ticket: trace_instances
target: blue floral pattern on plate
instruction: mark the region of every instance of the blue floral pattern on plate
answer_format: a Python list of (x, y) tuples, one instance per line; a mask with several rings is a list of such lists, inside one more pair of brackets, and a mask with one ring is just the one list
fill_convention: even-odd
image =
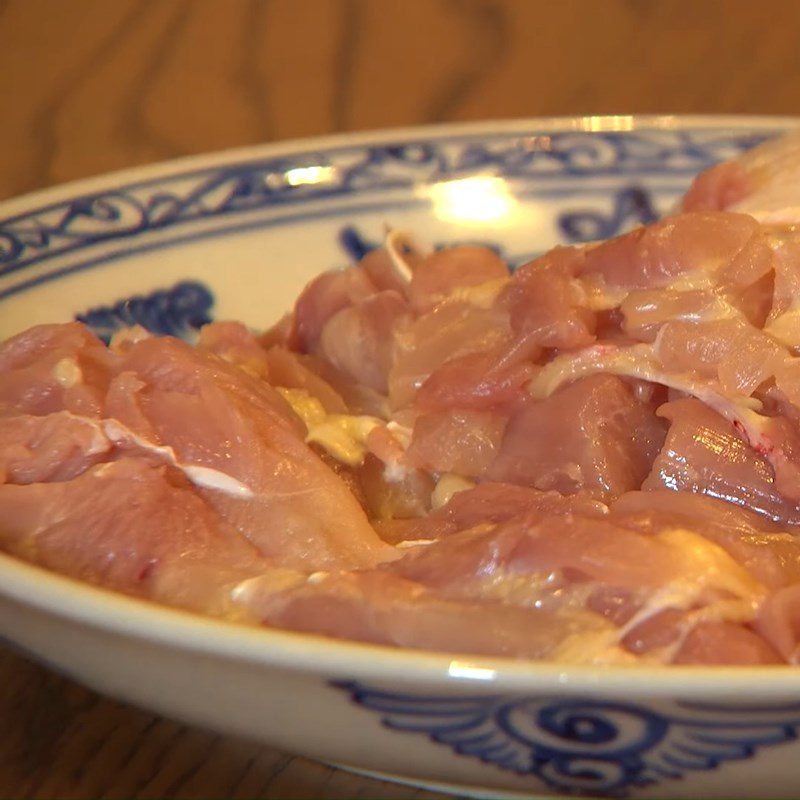
[(210, 312), (215, 300), (211, 290), (199, 281), (183, 281), (166, 290), (159, 290), (146, 295), (137, 295), (119, 301), (109, 306), (96, 307), (76, 316), (77, 320), (84, 323), (99, 337), (107, 343), (116, 331), (136, 324), (155, 334), (190, 338), (202, 326), (212, 321)]
[(800, 726), (800, 704), (778, 707), (738, 707), (677, 703), (664, 713), (634, 703), (599, 701), (587, 699), (498, 695), (436, 696), (388, 692), (353, 682), (333, 682), (334, 686), (347, 692), (355, 703), (379, 715), (383, 726), (403, 733), (424, 734), (435, 743), (449, 747), (454, 753), (523, 775), (534, 775), (558, 794), (623, 797), (635, 789), (682, 777), (689, 771), (717, 769), (726, 762), (752, 758), (758, 749), (796, 740)]
[(689, 131), (565, 132), (542, 135), (502, 135), (409, 142), (395, 145), (341, 148), (191, 171), (134, 183), (122, 188), (73, 198), (0, 221), (0, 276), (46, 260), (103, 242), (126, 239), (196, 221), (235, 216), (265, 208), (276, 209), (303, 205), (309, 202), (454, 179), (477, 171), (537, 185), (544, 191), (550, 182), (589, 175), (690, 175), (711, 164), (742, 152), (768, 137), (766, 133), (718, 131), (710, 130)]
[(616, 235), (633, 224), (648, 224), (654, 222), (658, 217), (654, 202), (648, 190), (638, 186), (631, 186), (617, 191), (611, 196), (612, 208), (608, 214), (588, 210), (576, 209), (561, 213), (558, 217), (558, 226), (566, 243), (578, 243), (606, 239)]

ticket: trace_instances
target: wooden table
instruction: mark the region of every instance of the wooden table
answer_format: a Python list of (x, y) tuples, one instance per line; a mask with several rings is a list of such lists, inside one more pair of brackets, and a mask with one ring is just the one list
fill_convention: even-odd
[[(739, 0), (385, 0), (0, 0), (0, 198), (111, 169), (232, 146), (330, 132), (444, 121), (578, 113), (663, 112), (793, 114), (800, 112), (800, 3)], [(187, 728), (104, 699), (6, 650), (0, 650), (0, 795), (5, 798), (245, 798), (433, 798), (439, 795), (364, 779), (252, 744)]]

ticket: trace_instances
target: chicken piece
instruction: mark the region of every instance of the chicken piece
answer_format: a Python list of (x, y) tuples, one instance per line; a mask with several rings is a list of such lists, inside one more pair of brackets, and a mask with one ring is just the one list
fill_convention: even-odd
[(590, 298), (585, 287), (576, 276), (585, 264), (586, 252), (577, 248), (558, 247), (541, 257), (519, 268), (515, 273), (499, 299), (499, 304), (509, 310), (511, 325), (516, 338), (524, 340), (526, 347), (553, 348), (567, 351), (593, 343), (597, 317), (590, 307)]
[(775, 225), (789, 225), (800, 222), (800, 195), (797, 190), (800, 179), (800, 132), (794, 131), (783, 136), (772, 139), (748, 151), (737, 159), (717, 165), (699, 174), (683, 199), (682, 206), (684, 210), (726, 209), (751, 215), (762, 222)]
[(484, 353), (473, 353), (449, 360), (433, 371), (420, 387), (414, 399), (414, 406), (422, 411), (439, 412), (455, 409), (509, 413), (519, 408), (527, 396), (525, 386), (537, 371), (537, 367), (526, 360), (520, 360), (514, 344)]
[(242, 323), (230, 321), (212, 323), (204, 326), (200, 332), (197, 344), (198, 348), (214, 353), (226, 361), (240, 367), (249, 374), (257, 378), (268, 379), (268, 363), (265, 350), (254, 334), (249, 331)]
[(91, 467), (109, 458), (113, 445), (94, 420), (74, 416), (70, 412), (62, 411), (43, 416), (22, 415), (14, 417), (0, 417), (0, 483), (25, 484), (69, 480), (81, 474)]
[(494, 460), (499, 450), (506, 424), (506, 418), (488, 412), (453, 410), (420, 415), (415, 422), (412, 439), (405, 457), (405, 462), (412, 467), (426, 469), (437, 473), (450, 472), (465, 476), (482, 476)]
[(719, 545), (761, 583), (772, 591), (800, 581), (800, 537), (763, 515), (735, 504), (707, 495), (684, 491), (677, 492), (664, 489), (627, 493), (612, 504), (609, 519), (619, 525), (646, 533), (653, 533), (666, 527), (680, 527), (693, 530)]
[(525, 658), (554, 658), (565, 643), (588, 634), (606, 633), (611, 627), (598, 614), (586, 613), (557, 614), (533, 608), (523, 608), (496, 602), (478, 602), (445, 598), (417, 583), (386, 573), (371, 572), (327, 575), (316, 581), (268, 597), (261, 607), (261, 612), (268, 625), (335, 637), (402, 647), (419, 648), (436, 651)]
[(664, 426), (656, 417), (652, 408), (636, 399), (622, 380), (611, 375), (596, 375), (578, 380), (541, 401), (530, 400), (508, 423), (499, 454), (488, 471), (490, 480), (526, 485), (542, 490), (554, 490), (568, 494), (582, 491), (602, 501), (639, 488), (663, 442)]
[(25, 331), (0, 344), (0, 416), (23, 414), (43, 415), (56, 411), (66, 410), (81, 415), (100, 416), (102, 400), (115, 367), (117, 357), (80, 322), (60, 325), (39, 325)]
[(509, 344), (511, 337), (507, 313), (494, 307), (482, 308), (461, 300), (450, 300), (412, 321), (399, 325), (395, 331), (395, 349), (388, 382), (390, 407), (400, 409), (412, 404), (418, 390), (433, 372), (446, 363), (463, 356), (491, 352)]
[(166, 337), (139, 342), (127, 352), (121, 365), (121, 375), (133, 376), (140, 388), (125, 394), (125, 404), (108, 411), (122, 424), (151, 444), (170, 447), (182, 463), (213, 469), (246, 487), (247, 493), (220, 491), (205, 486), (200, 490), (222, 517), (250, 539), (264, 555), (281, 559), (281, 563), (294, 568), (325, 569), (369, 566), (393, 555), (372, 530), (360, 506), (347, 487), (304, 443), (305, 428), (276, 390), (210, 354), (200, 352), (175, 339)]
[[(238, 608), (233, 589), (243, 580), (257, 579), (271, 571), (275, 565), (260, 555), (257, 549), (216, 515), (211, 506), (196, 493), (185, 477), (171, 467), (156, 465), (144, 458), (124, 458), (110, 463), (94, 466), (72, 480), (24, 485), (0, 485), (0, 507), (4, 524), (0, 527), (0, 539), (3, 549), (24, 559), (72, 577), (183, 608), (237, 618), (255, 618), (245, 606)], [(280, 570), (271, 577), (283, 579), (304, 580), (302, 575)]]
[(399, 323), (409, 315), (407, 302), (398, 292), (391, 290), (377, 293), (341, 309), (328, 320), (321, 333), (317, 352), (351, 380), (384, 395), (388, 393), (388, 375), (392, 365), (394, 332)]
[(478, 289), (496, 282), (500, 286), (509, 280), (510, 275), (507, 265), (495, 252), (485, 247), (475, 246), (454, 246), (430, 254), (415, 267), (409, 286), (409, 297), (411, 306), (417, 314), (426, 313), (445, 300), (458, 295), (461, 290)]
[[(684, 288), (702, 288), (719, 272), (739, 265), (743, 258), (746, 265), (752, 261), (744, 248), (756, 248), (761, 254), (760, 225), (748, 215), (723, 212), (691, 212), (670, 217), (585, 249), (583, 262), (578, 274), (585, 280), (603, 287), (620, 290), (625, 294), (635, 289), (652, 289), (680, 285)], [(754, 278), (763, 267), (756, 261), (754, 265)]]
[(751, 448), (739, 435), (733, 425), (696, 399), (688, 398), (666, 404), (659, 409), (659, 415), (670, 421), (670, 427), (664, 446), (655, 461), (652, 471), (642, 485), (645, 490), (665, 488), (674, 490), (695, 492), (731, 502), (758, 512), (782, 524), (800, 524), (800, 510), (779, 492), (770, 463)]

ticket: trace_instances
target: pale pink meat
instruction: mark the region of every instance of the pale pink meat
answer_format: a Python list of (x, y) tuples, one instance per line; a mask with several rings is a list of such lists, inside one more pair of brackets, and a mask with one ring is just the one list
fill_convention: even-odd
[(548, 657), (566, 637), (595, 630), (597, 625), (591, 618), (556, 614), (533, 608), (522, 608), (498, 602), (454, 600), (443, 597), (417, 583), (386, 573), (373, 572), (328, 576), (316, 583), (302, 586), (268, 597), (261, 609), (263, 619), (273, 626), (394, 646), (421, 648), (434, 651), (535, 658)]
[(773, 305), (776, 270), (772, 269), (744, 289), (730, 289), (725, 293), (730, 303), (740, 309), (746, 320), (756, 328), (766, 327)]
[(696, 399), (687, 398), (669, 403), (659, 408), (659, 415), (671, 422), (663, 448), (656, 459), (651, 472), (642, 485), (645, 490), (664, 488), (704, 494), (752, 509), (784, 524), (800, 522), (800, 511), (796, 505), (781, 495), (776, 485), (774, 472), (768, 461), (753, 450), (740, 436), (731, 423)]
[(800, 664), (800, 582), (783, 588), (768, 597), (759, 610), (755, 626), (758, 631), (780, 654), (788, 662), (796, 665)]
[(583, 491), (599, 499), (610, 498), (639, 487), (649, 471), (663, 440), (665, 426), (656, 417), (652, 408), (636, 399), (622, 380), (610, 375), (595, 375), (576, 381), (541, 401), (531, 400), (509, 421), (500, 451), (488, 473), (492, 480), (528, 485), (541, 490), (554, 490), (568, 494)]
[(434, 515), (446, 520), (456, 530), (462, 530), (486, 522), (503, 522), (518, 516), (536, 514), (552, 516), (576, 514), (589, 517), (603, 517), (607, 512), (606, 506), (584, 494), (574, 495), (564, 495), (554, 491), (545, 491), (509, 484), (486, 482), (466, 491), (458, 492)]
[(669, 663), (691, 665), (747, 666), (782, 663), (782, 658), (768, 640), (749, 627), (742, 624), (724, 621), (702, 621), (685, 630), (688, 614), (675, 609), (667, 609), (637, 626), (627, 634), (623, 640), (625, 647), (637, 654), (647, 654), (661, 647), (675, 652)]
[(700, 493), (684, 492), (658, 488), (641, 491), (634, 491), (623, 494), (610, 505), (610, 519), (626, 526), (633, 524), (637, 530), (652, 532), (667, 525), (683, 525), (706, 535), (716, 531), (727, 531), (744, 534), (764, 532), (778, 532), (783, 530), (779, 524), (753, 510)]
[(705, 495), (682, 491), (656, 490), (626, 493), (611, 505), (610, 519), (616, 524), (646, 533), (654, 533), (667, 527), (678, 527), (695, 531), (719, 545), (761, 583), (771, 589), (777, 589), (800, 581), (800, 537), (783, 529), (763, 515), (731, 503)]
[[(366, 254), (358, 263), (358, 267), (365, 272), (378, 291), (394, 290), (407, 299), (409, 288), (409, 282), (407, 276), (400, 274), (385, 248), (375, 248)], [(405, 255), (405, 262), (411, 263), (412, 267), (416, 265), (416, 258)]]
[(338, 312), (356, 302), (367, 298), (376, 292), (376, 287), (366, 272), (357, 267), (351, 267), (344, 270), (325, 272), (310, 282), (301, 293), (295, 304), (289, 341), (293, 347), (303, 352), (314, 352), (325, 324)]
[(714, 262), (688, 275), (671, 285), (648, 288), (635, 288), (620, 302), (620, 309), (624, 317), (624, 330), (631, 336), (644, 341), (652, 341), (662, 324), (677, 321), (708, 323), (719, 321), (732, 321), (757, 327), (763, 326), (771, 311), (778, 258), (768, 238), (762, 231), (758, 231), (727, 261), (721, 264)]
[(57, 412), (44, 416), (21, 415), (14, 417), (0, 417), (0, 483), (24, 484), (68, 480), (82, 473), (92, 466), (107, 459), (113, 446), (91, 421), (74, 416), (67, 412)]
[(434, 412), (419, 416), (414, 425), (412, 439), (405, 458), (406, 463), (413, 467), (439, 472), (452, 472), (467, 476), (481, 476), (487, 471), (500, 449), (507, 420), (499, 415), (486, 412), (454, 409), (449, 411)]
[(265, 350), (251, 331), (241, 323), (233, 321), (225, 321), (207, 324), (201, 329), (197, 344), (199, 348), (214, 353), (223, 359), (239, 367), (248, 373), (258, 378), (267, 379), (268, 375), (268, 364)]
[[(368, 566), (391, 555), (371, 528), (360, 506), (342, 481), (303, 442), (304, 429), (280, 396), (270, 387), (214, 356), (198, 351), (175, 339), (148, 339), (135, 345), (124, 357), (122, 370), (135, 376), (144, 385), (136, 394), (136, 405), (149, 426), (142, 435), (148, 437), (154, 431), (157, 443), (170, 446), (182, 462), (211, 468), (237, 480), (249, 489), (253, 496), (241, 497), (208, 488), (201, 491), (221, 515), (252, 541), (267, 556), (280, 557), (286, 566), (312, 569)], [(117, 417), (136, 433), (141, 416)]]
[[(716, 271), (707, 276), (716, 282), (716, 292), (724, 295), (732, 304), (741, 305), (742, 293), (775, 270), (777, 261), (775, 255), (772, 229), (766, 226), (757, 226), (753, 234), (739, 251)], [(752, 324), (764, 324), (760, 321)], [(744, 220), (750, 220), (745, 215)], [(743, 215), (736, 215), (738, 219)]]
[(773, 665), (783, 663), (781, 655), (767, 639), (749, 628), (729, 622), (705, 622), (699, 624), (691, 630), (673, 660), (675, 664), (712, 665), (749, 665)]
[(388, 392), (388, 376), (393, 360), (393, 340), (395, 326), (409, 313), (406, 301), (396, 290), (380, 291), (340, 310), (327, 321), (321, 332), (318, 348), (318, 353), (354, 382), (363, 385), (384, 395)]
[(776, 489), (796, 506), (800, 508), (800, 427), (795, 420), (784, 415), (763, 419), (763, 435), (759, 441), (751, 442), (756, 450), (766, 457), (774, 471)]
[(664, 288), (639, 290), (629, 293), (619, 305), (623, 316), (622, 329), (634, 339), (646, 342), (653, 342), (663, 327), (680, 322), (686, 323), (705, 322), (709, 325), (718, 320), (727, 321), (736, 316), (737, 310), (716, 293), (710, 290), (699, 290), (679, 291)]
[(800, 195), (797, 190), (800, 179), (800, 133), (796, 130), (783, 136), (771, 139), (745, 153), (737, 159), (711, 168), (698, 176), (683, 201), (683, 209), (728, 209), (752, 215), (760, 221), (777, 225), (791, 225), (800, 221)]
[(667, 322), (661, 329), (655, 343), (655, 351), (663, 367), (670, 372), (692, 372), (708, 380), (718, 381), (724, 392), (750, 395), (765, 381), (776, 373), (787, 356), (785, 349), (769, 336), (740, 320), (731, 319), (699, 323), (676, 321)]
[(570, 571), (582, 578), (632, 590), (658, 586), (681, 574), (683, 565), (676, 553), (651, 536), (625, 529), (603, 518), (572, 515), (564, 519), (557, 516), (540, 518), (531, 526), (526, 526), (526, 534), (515, 547), (511, 564), (515, 572), (551, 572), (555, 570)]
[(497, 308), (481, 308), (464, 301), (453, 300), (445, 302), (414, 320), (398, 326), (395, 332), (395, 347), (392, 367), (389, 373), (389, 397), (392, 408), (399, 409), (411, 403), (417, 391), (432, 373), (447, 362), (470, 354), (491, 352), (509, 344), (512, 338), (507, 313)]
[(399, 521), (393, 527), (393, 540), (425, 540), (434, 539), (482, 525), (499, 523), (522, 517), (531, 520), (539, 516), (567, 516), (574, 514), (590, 517), (602, 517), (609, 511), (605, 505), (585, 494), (565, 495), (555, 491), (542, 491), (528, 487), (502, 483), (484, 482), (472, 488), (455, 493), (444, 506), (423, 517)]
[[(663, 657), (678, 663), (777, 663), (780, 659), (769, 643), (741, 623), (691, 621), (691, 614), (700, 605), (713, 602), (714, 594), (697, 594), (686, 608), (673, 589), (664, 596), (673, 599), (647, 610), (648, 600), (672, 586), (681, 586), (694, 553), (674, 546), (655, 534), (672, 529), (675, 521), (664, 517), (651, 529), (639, 533), (620, 524), (623, 520), (578, 514), (564, 517), (534, 513), (495, 527), (490, 523), (450, 535), (428, 546), (412, 548), (403, 558), (381, 569), (420, 584), (449, 600), (499, 600), (507, 604), (561, 612), (593, 611), (621, 628), (613, 640), (633, 654), (646, 654), (657, 648), (666, 648)], [(704, 648), (702, 637), (693, 631), (706, 632), (716, 646), (713, 650)]]
[(699, 175), (678, 213), (605, 242), (557, 248), (512, 272), (494, 250), (465, 245), (424, 254), (396, 231), (357, 265), (311, 280), (290, 313), (260, 337), (238, 322), (216, 322), (201, 329), (196, 347), (135, 328), (121, 331), (108, 349), (81, 324), (38, 326), (0, 344), (0, 548), (29, 561), (90, 582), (194, 611), (341, 638), (450, 652), (605, 663), (800, 664), (800, 318), (800, 140), (800, 133)]
[[(169, 447), (184, 464), (215, 470), (223, 480), (233, 479), (251, 493), (245, 497), (209, 487), (199, 489), (224, 518), (252, 540), (265, 555), (282, 557), (288, 566), (315, 568), (368, 566), (393, 554), (377, 537), (347, 486), (304, 444), (305, 428), (285, 401), (271, 386), (223, 359), (173, 339), (152, 337), (136, 342), (119, 355), (112, 354), (81, 325), (43, 327), (11, 340), (2, 349), (2, 362), (14, 378), (24, 373), (25, 381), (1, 384), (29, 387), (22, 399), (34, 398), (32, 410), (39, 414), (70, 407), (71, 390), (90, 377), (97, 402), (85, 411), (88, 416), (106, 416), (130, 431), (140, 442), (123, 433), (125, 446)], [(4, 442), (11, 450), (3, 469), (13, 475), (59, 473), (71, 474), (81, 469), (82, 457), (69, 451), (70, 430), (76, 424), (67, 417), (53, 419), (34, 459), (16, 445), (31, 445), (34, 433), (15, 443), (10, 432)], [(75, 386), (66, 388), (48, 377), (57, 363), (67, 357), (78, 364)], [(26, 402), (18, 401), (22, 411), (28, 410)], [(47, 458), (57, 459), (48, 467)]]
[(759, 224), (748, 215), (723, 212), (693, 212), (674, 216), (615, 238), (587, 250), (580, 271), (581, 276), (601, 279), (606, 286), (633, 289), (657, 288), (667, 286), (682, 276), (697, 272), (713, 273), (730, 265), (741, 252), (759, 232)]
[(62, 410), (90, 416), (100, 416), (102, 400), (116, 357), (106, 349), (102, 342), (79, 322), (60, 325), (40, 325), (27, 330), (0, 344), (0, 416), (21, 413), (40, 415)]
[(588, 307), (586, 291), (575, 278), (578, 272), (584, 268), (586, 255), (582, 250), (561, 247), (519, 268), (504, 291), (499, 302), (509, 310), (511, 325), (516, 337), (523, 339), (528, 347), (535, 345), (544, 348), (573, 349), (591, 344), (595, 339), (596, 316)]
[(719, 211), (727, 209), (744, 199), (753, 192), (756, 187), (755, 181), (743, 166), (737, 162), (724, 162), (708, 169), (698, 175), (682, 200), (682, 210), (687, 211)]
[[(686, 618), (683, 606), (672, 607), (669, 600), (640, 615), (649, 599), (684, 579), (690, 554), (649, 533), (642, 534), (596, 516), (571, 515), (557, 516), (533, 513), (496, 526), (488, 523), (457, 533), (453, 533), (428, 545), (411, 548), (405, 556), (381, 569), (423, 585), (448, 599), (499, 600), (507, 604), (564, 612), (591, 611), (618, 625), (630, 622), (629, 633), (622, 629), (616, 637), (634, 652), (645, 652), (654, 646), (668, 644), (680, 633), (673, 626)], [(693, 603), (712, 601), (713, 592), (702, 601), (700, 594), (693, 596)], [(682, 602), (673, 589), (673, 602)]]
[(449, 360), (432, 372), (419, 389), (414, 399), (416, 407), (425, 411), (444, 411), (450, 409), (468, 409), (509, 413), (518, 408), (527, 398), (526, 385), (538, 368), (529, 361), (516, 358), (510, 348), (506, 347), (485, 353), (473, 353)]
[(800, 294), (800, 237), (793, 234), (784, 233), (773, 235), (772, 246), (775, 257), (775, 269), (774, 292), (769, 316), (766, 327), (777, 332), (798, 333), (792, 330), (782, 331), (778, 320), (783, 318), (783, 324), (792, 328), (796, 328), (796, 321), (791, 316), (783, 317), (789, 312), (796, 310), (797, 305)]
[[(178, 472), (139, 458), (126, 458), (112, 463), (95, 466), (71, 480), (25, 485), (0, 485), (0, 507), (4, 511), (0, 537), (4, 549), (37, 564), (83, 580), (199, 610), (222, 610), (225, 591), (241, 580), (259, 574), (270, 565), (246, 539), (220, 521), (207, 502), (201, 499)], [(205, 567), (203, 577), (215, 582), (200, 586), (193, 579), (193, 569)]]
[[(498, 525), (492, 524), (485, 520), (474, 528), (452, 533), (426, 546), (412, 548), (400, 559), (387, 566), (386, 571), (455, 596), (478, 596), (485, 591), (498, 592), (506, 602), (511, 599), (509, 593), (519, 589), (519, 584), (510, 579), (516, 575), (525, 574), (531, 576), (525, 601), (532, 604), (541, 599), (539, 593), (550, 593), (563, 587), (564, 581), (554, 574), (560, 570), (573, 570), (578, 581), (591, 577), (581, 569), (582, 556), (590, 557), (582, 548), (586, 540), (586, 533), (600, 541), (607, 532), (611, 532), (610, 542), (615, 532), (611, 526), (587, 529), (582, 519), (567, 515), (548, 529), (545, 515), (534, 512)], [(647, 540), (637, 534), (622, 532), (619, 539), (620, 544)], [(550, 579), (537, 586), (532, 576), (537, 574)], [(602, 559), (598, 559), (591, 571), (603, 568)], [(612, 566), (606, 578), (615, 570)]]
[(452, 247), (433, 253), (425, 258), (415, 269), (409, 285), (409, 299), (412, 307), (419, 315), (431, 310), (437, 305), (448, 298), (459, 289), (477, 286), (495, 280), (507, 279), (509, 275), (508, 267), (496, 253), (485, 247), (464, 245)]

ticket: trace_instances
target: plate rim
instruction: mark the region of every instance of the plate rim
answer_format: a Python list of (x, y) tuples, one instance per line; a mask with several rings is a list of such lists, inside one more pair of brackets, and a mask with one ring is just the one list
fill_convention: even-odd
[[(800, 126), (800, 116), (731, 114), (723, 115), (682, 114), (668, 115), (646, 114), (618, 115), (592, 115), (529, 117), (380, 128), (372, 130), (295, 138), (220, 149), (121, 168), (54, 184), (0, 200), (0, 222), (35, 205), (62, 201), (70, 196), (98, 191), (112, 183), (126, 185), (143, 179), (175, 176), (190, 170), (222, 166), (259, 159), (286, 156), (300, 156), (316, 151), (324, 151), (369, 145), (389, 145), (419, 141), (423, 139), (436, 140), (508, 134), (569, 132), (582, 133), (619, 133), (649, 131), (731, 130), (746, 131), (789, 130)], [(630, 127), (621, 127), (620, 119), (630, 120)]]

